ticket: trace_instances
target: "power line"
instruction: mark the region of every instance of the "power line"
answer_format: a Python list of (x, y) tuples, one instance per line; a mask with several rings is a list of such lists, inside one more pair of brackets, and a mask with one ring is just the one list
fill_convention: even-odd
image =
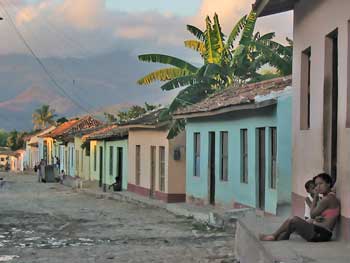
[(76, 106), (85, 112), (89, 114), (91, 113), (83, 106), (77, 101), (68, 94), (59, 84), (51, 73), (46, 67), (39, 57), (36, 54), (25, 39), (17, 27), (12, 19), (11, 15), (9, 13), (2, 2), (0, 2), (0, 4), (2, 8), (8, 17), (9, 19), (9, 23), (13, 28), (16, 33), (20, 39), (29, 51), (31, 54), (42, 68), (45, 73), (54, 85), (54, 86), (60, 90), (61, 90), (65, 97), (66, 97), (72, 101)]

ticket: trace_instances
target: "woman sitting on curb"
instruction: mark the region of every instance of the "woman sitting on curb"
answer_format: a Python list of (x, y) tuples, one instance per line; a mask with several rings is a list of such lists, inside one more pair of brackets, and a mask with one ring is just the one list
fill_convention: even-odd
[[(265, 241), (271, 241), (288, 240), (293, 232), (310, 242), (321, 242), (330, 241), (332, 236), (332, 232), (337, 222), (340, 212), (340, 203), (333, 192), (331, 192), (332, 184), (332, 180), (330, 176), (324, 172), (314, 177), (313, 180), (316, 186), (315, 193), (315, 197), (312, 202), (311, 207), (311, 216), (312, 220), (306, 221), (299, 217), (295, 216), (287, 219), (275, 233), (268, 235), (260, 235), (260, 240)], [(322, 200), (318, 200), (319, 193), (323, 195)]]

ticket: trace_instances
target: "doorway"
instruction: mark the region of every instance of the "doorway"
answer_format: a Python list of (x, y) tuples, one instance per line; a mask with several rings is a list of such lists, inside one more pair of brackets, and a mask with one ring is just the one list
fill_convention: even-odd
[(122, 190), (123, 180), (123, 148), (121, 147), (117, 147), (117, 170), (118, 186), (118, 190), (120, 191)]
[(258, 144), (258, 208), (262, 210), (266, 209), (265, 208), (265, 163), (266, 159), (265, 152), (266, 148), (265, 135), (265, 128), (258, 128), (257, 130)]
[(333, 32), (329, 34), (326, 38), (325, 47), (325, 69), (324, 92), (324, 171), (330, 174), (334, 183), (336, 182), (337, 176), (337, 144), (338, 140), (337, 136), (338, 116), (338, 30), (334, 30)]
[(154, 197), (155, 191), (155, 187), (156, 169), (156, 146), (151, 146), (151, 157), (150, 161), (151, 163), (151, 167), (150, 190), (150, 196), (153, 197)]
[(215, 132), (209, 132), (209, 202), (211, 205), (215, 205)]
[(99, 159), (99, 186), (102, 187), (103, 185), (103, 147), (100, 146), (99, 149), (99, 154), (100, 152)]

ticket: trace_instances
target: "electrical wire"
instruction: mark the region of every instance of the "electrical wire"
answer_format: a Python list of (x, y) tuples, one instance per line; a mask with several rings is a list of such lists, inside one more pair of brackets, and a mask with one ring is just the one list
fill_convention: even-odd
[(0, 4), (5, 13), (9, 19), (8, 18), (9, 23), (13, 28), (15, 32), (23, 43), (30, 53), (41, 67), (46, 75), (47, 75), (49, 79), (57, 89), (61, 91), (67, 99), (68, 98), (75, 105), (86, 113), (91, 114), (87, 109), (71, 96), (67, 92), (64, 88), (60, 86), (53, 75), (47, 68), (43, 62), (41, 60), (36, 54), (24, 37), (17, 27), (12, 18), (10, 14), (7, 10), (3, 2), (0, 2)]

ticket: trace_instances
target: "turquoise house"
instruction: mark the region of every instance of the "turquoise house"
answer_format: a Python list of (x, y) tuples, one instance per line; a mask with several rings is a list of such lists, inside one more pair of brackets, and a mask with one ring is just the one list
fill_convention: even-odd
[(292, 98), (291, 77), (285, 77), (252, 84), (236, 88), (229, 88), (210, 97), (199, 103), (180, 110), (175, 115), (175, 119), (186, 119), (186, 157), (186, 202), (201, 204), (209, 204), (237, 208), (250, 207), (259, 209), (271, 214), (276, 214), (279, 205), (290, 204), (291, 200), (291, 156), (292, 152), (291, 137), (291, 122)]
[(119, 190), (127, 190), (128, 184), (128, 130), (123, 128), (119, 128), (118, 125), (109, 125), (83, 137), (84, 139), (89, 141), (90, 163), (90, 176), (91, 180), (97, 181), (100, 187), (106, 189), (116, 182), (116, 177), (120, 185)]

